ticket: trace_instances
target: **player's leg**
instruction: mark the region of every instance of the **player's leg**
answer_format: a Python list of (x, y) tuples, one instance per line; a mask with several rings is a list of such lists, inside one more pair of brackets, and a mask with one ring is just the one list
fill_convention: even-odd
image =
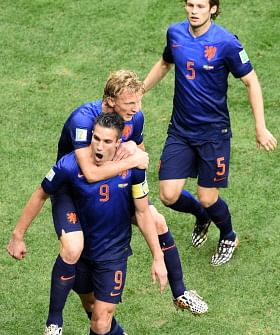
[(56, 231), (60, 241), (60, 252), (54, 264), (52, 272), (49, 311), (46, 324), (45, 335), (56, 335), (62, 333), (63, 317), (63, 309), (65, 305), (67, 297), (74, 284), (76, 271), (76, 263), (79, 258), (83, 248), (83, 234), (76, 213), (76, 211), (71, 198), (67, 192), (61, 192), (51, 198), (52, 204), (53, 217)]
[(230, 140), (224, 140), (205, 144), (200, 150), (200, 154), (202, 158), (202, 162), (199, 168), (198, 188), (197, 191), (199, 200), (208, 213), (209, 217), (216, 225), (220, 232), (220, 236), (216, 254), (212, 258), (212, 265), (220, 265), (229, 261), (238, 243), (238, 239), (235, 232), (233, 230), (230, 211), (227, 204), (219, 195), (219, 188), (227, 187), (228, 181), (230, 150)]
[[(124, 286), (126, 274), (127, 264), (126, 260), (119, 262), (109, 262), (97, 264), (86, 259), (80, 258), (77, 264), (75, 285), (74, 285), (73, 289), (79, 296), (83, 306), (88, 316), (89, 320), (99, 323), (99, 326), (104, 325), (104, 315), (106, 315), (105, 320), (108, 324), (109, 330), (105, 334), (121, 335), (125, 334), (123, 330), (114, 317), (112, 312), (105, 311), (105, 314), (99, 316), (100, 309), (95, 310), (96, 301), (107, 303), (110, 308), (113, 307), (114, 309), (121, 300), (121, 296)], [(99, 334), (96, 327), (91, 326), (90, 334)], [(94, 296), (97, 295), (98, 299)]]
[(196, 153), (188, 142), (172, 135), (167, 138), (161, 157), (161, 162), (159, 171), (160, 187), (160, 197), (162, 202), (168, 207), (176, 211), (193, 214), (200, 223), (203, 224), (207, 223), (209, 219), (207, 213), (198, 200), (189, 192), (183, 189), (187, 177), (196, 177), (197, 175)]
[(166, 223), (164, 216), (158, 212), (154, 205), (153, 207), (150, 203), (149, 207), (154, 218), (156, 223), (156, 227), (159, 239), (160, 245), (164, 254), (164, 259), (168, 274), (168, 278), (173, 297), (173, 301), (176, 308), (185, 309), (189, 310), (195, 314), (200, 314), (205, 313), (208, 309), (208, 307), (201, 297), (197, 296), (195, 298), (191, 291), (187, 291), (187, 289), (184, 283), (183, 273), (179, 253), (172, 235)]

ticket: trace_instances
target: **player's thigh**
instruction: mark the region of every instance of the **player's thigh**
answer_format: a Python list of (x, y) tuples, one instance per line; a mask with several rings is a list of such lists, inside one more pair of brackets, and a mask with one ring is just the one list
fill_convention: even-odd
[(125, 285), (127, 269), (127, 258), (122, 260), (107, 262), (99, 262), (94, 264), (92, 271), (92, 277), (93, 289), (96, 300), (98, 300), (114, 304), (118, 304), (121, 300), (122, 293)]
[(177, 137), (173, 135), (169, 135), (166, 140), (164, 148), (160, 158), (159, 176), (159, 180), (161, 181), (179, 179), (184, 179), (197, 176), (197, 154), (195, 149), (187, 140)]
[(198, 172), (198, 185), (205, 188), (215, 188), (213, 189), (223, 188), (227, 187), (228, 183), (229, 170), (230, 156), (230, 139), (222, 140), (210, 142), (207, 142), (197, 148), (199, 153)]
[(86, 302), (87, 297), (90, 301), (90, 295), (93, 294), (94, 288), (92, 277), (93, 275), (92, 266), (92, 262), (81, 257), (77, 263), (76, 266), (76, 273), (75, 282), (73, 288), (74, 291), (82, 297), (85, 298), (81, 301)]
[(52, 210), (53, 219), (55, 228), (58, 238), (60, 238), (62, 232), (69, 233), (69, 232), (82, 231), (80, 223), (74, 203), (70, 194), (70, 191), (66, 185), (63, 185), (58, 191), (57, 193), (51, 196)]

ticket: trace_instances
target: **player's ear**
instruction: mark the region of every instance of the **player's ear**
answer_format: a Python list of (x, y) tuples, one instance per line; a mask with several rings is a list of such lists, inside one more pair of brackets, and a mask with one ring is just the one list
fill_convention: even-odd
[(217, 11), (217, 6), (215, 5), (211, 7), (210, 12), (211, 14), (215, 14)]
[(118, 148), (121, 143), (121, 139), (118, 139), (116, 145), (116, 150)]
[(107, 97), (106, 102), (107, 103), (109, 107), (114, 108), (115, 104), (115, 101), (113, 97)]

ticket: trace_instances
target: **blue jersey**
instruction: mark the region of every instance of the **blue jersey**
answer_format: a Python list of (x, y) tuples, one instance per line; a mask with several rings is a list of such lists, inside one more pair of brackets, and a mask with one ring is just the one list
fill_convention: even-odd
[[(71, 113), (64, 125), (58, 144), (57, 161), (63, 156), (77, 149), (88, 146), (91, 142), (93, 125), (96, 117), (102, 113), (102, 100), (92, 101), (81, 106)], [(125, 127), (123, 132), (122, 141), (126, 141), (133, 140), (137, 145), (143, 142), (143, 133), (144, 117), (141, 111), (132, 116), (132, 121), (125, 121)]]
[(172, 115), (168, 130), (169, 133), (192, 139), (204, 140), (215, 139), (231, 136), (229, 112), (227, 102), (228, 77), (231, 72), (235, 78), (239, 78), (251, 72), (253, 68), (245, 51), (236, 36), (212, 22), (208, 31), (204, 34), (198, 37), (193, 37), (189, 31), (189, 21), (183, 21), (169, 27), (167, 33), (167, 43), (163, 55), (163, 59), (167, 62), (175, 65), (175, 86)]
[[(145, 174), (145, 170), (134, 169), (126, 171), (115, 177), (95, 183), (87, 183), (77, 163), (74, 151), (60, 159), (49, 172), (42, 182), (42, 186), (45, 192), (49, 194), (54, 194), (65, 183), (69, 183), (72, 196), (82, 228), (84, 235), (85, 242), (82, 256), (93, 261), (105, 261), (123, 259), (127, 257), (131, 254), (130, 242), (131, 238), (131, 198), (142, 198), (148, 194), (148, 188)], [(77, 221), (73, 218), (73, 225)]]

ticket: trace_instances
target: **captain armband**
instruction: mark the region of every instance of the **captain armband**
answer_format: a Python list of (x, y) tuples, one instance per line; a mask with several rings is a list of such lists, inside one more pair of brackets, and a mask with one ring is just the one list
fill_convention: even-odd
[(148, 184), (146, 178), (143, 182), (138, 184), (132, 185), (132, 196), (134, 199), (138, 199), (143, 197), (147, 195), (149, 193), (149, 189)]

